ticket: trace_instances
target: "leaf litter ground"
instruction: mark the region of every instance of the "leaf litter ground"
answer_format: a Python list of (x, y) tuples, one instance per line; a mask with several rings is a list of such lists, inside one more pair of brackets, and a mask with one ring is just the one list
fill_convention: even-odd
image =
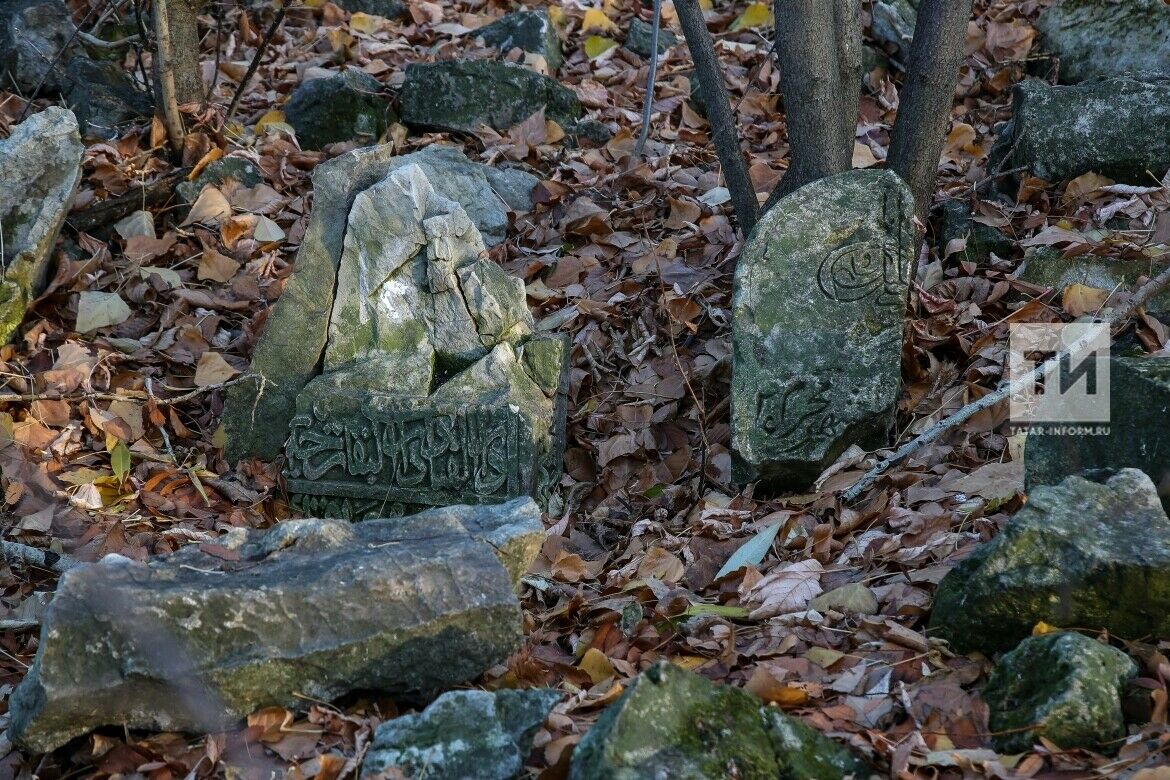
[[(567, 56), (558, 76), (616, 136), (601, 148), (571, 148), (559, 127), (537, 115), (504, 134), (412, 136), (395, 124), (385, 138), (405, 152), (438, 142), (454, 143), (483, 163), (522, 166), (541, 177), (534, 213), (520, 217), (492, 258), (527, 283), (531, 306), (573, 337), (567, 471), (541, 556), (525, 582), (526, 646), (479, 682), (486, 687), (554, 685), (567, 695), (539, 736), (529, 766), (533, 776), (564, 777), (573, 744), (637, 671), (660, 657), (747, 690), (865, 752), (890, 777), (1097, 777), (1137, 771), (1148, 780), (1163, 775), (1168, 748), (1166, 645), (1116, 638), (1140, 663), (1151, 704), (1117, 757), (1041, 745), (1027, 755), (1001, 756), (991, 750), (980, 689), (990, 665), (985, 658), (956, 657), (923, 632), (934, 586), (959, 558), (995, 533), (1022, 503), (1018, 438), (1003, 434), (1006, 410), (988, 409), (947, 440), (895, 467), (851, 508), (837, 498), (881, 453), (847, 452), (807, 494), (763, 500), (729, 483), (730, 284), (739, 249), (705, 121), (688, 101), (690, 64), (680, 44), (661, 61), (646, 158), (632, 159), (647, 64), (642, 58), (607, 42), (649, 11), (628, 0), (608, 0), (594, 8), (552, 4)], [(268, 12), (209, 5), (203, 51), (205, 71), (216, 78), (211, 108), (188, 111), (190, 133), (181, 165), (192, 173), (224, 154), (248, 158), (263, 171), (263, 185), (209, 189), (185, 221), (166, 199), (119, 225), (62, 232), (57, 273), (27, 319), (23, 338), (1, 349), (0, 442), (7, 538), (92, 559), (114, 552), (136, 558), (214, 541), (226, 528), (270, 526), (292, 515), (276, 464), (246, 461), (232, 470), (223, 459), (222, 388), (244, 369), (270, 305), (288, 279), (312, 201), (308, 177), (315, 163), (353, 147), (342, 143), (322, 153), (299, 150), (278, 110), (289, 91), (317, 68), (361, 67), (393, 90), (409, 61), (502, 55), (477, 45), (473, 30), (508, 9), (506, 2), (421, 2), (400, 21), (346, 12), (329, 3), (291, 9), (231, 122), (222, 127), (226, 106), (263, 36)], [(1008, 323), (1061, 321), (1102, 308), (1113, 291), (1074, 289), (1060, 299), (1012, 277), (1025, 246), (1053, 246), (1064, 254), (1140, 261), (1164, 251), (1170, 237), (1168, 181), (1127, 188), (1088, 174), (1061, 187), (1024, 177), (1014, 205), (974, 199), (976, 221), (1002, 230), (1015, 244), (1009, 256), (969, 262), (962, 241), (942, 246), (928, 233), (908, 318), (897, 434), (901, 442), (996, 386), (1003, 374)], [(2, 774), (212, 776), (292, 770), (294, 776), (332, 778), (355, 774), (376, 724), (399, 713), (394, 701), (356, 695), (336, 705), (313, 702), (304, 716), (276, 708), (255, 713), (240, 732), (200, 736), (98, 733), (45, 757), (10, 751), (0, 762)], [(1030, 23), (1041, 3), (980, 2), (968, 32), (965, 63), (940, 172), (939, 198), (971, 202), (974, 184), (985, 180), (993, 125), (1006, 118), (1010, 87), (1037, 66)], [(709, 12), (757, 190), (769, 191), (788, 162), (766, 6), (735, 2)], [(174, 173), (158, 120), (87, 148), (75, 215)], [(37, 648), (35, 619), (55, 581), (49, 572), (3, 569), (2, 694), (20, 681)], [(882, 163), (897, 102), (896, 71), (880, 67), (866, 76), (854, 160), (860, 168)], [(1153, 352), (1165, 349), (1168, 333), (1160, 321), (1143, 315), (1123, 334)], [(0, 91), (0, 127), (13, 124), (25, 106), (21, 97)], [(72, 0), (77, 20), (90, 11), (84, 0)]]

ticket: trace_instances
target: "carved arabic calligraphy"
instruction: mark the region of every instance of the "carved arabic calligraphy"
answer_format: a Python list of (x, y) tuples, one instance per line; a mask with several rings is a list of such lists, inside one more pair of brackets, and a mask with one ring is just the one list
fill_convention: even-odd
[(830, 435), (837, 419), (832, 407), (830, 382), (822, 378), (797, 378), (789, 382), (775, 385), (763, 390), (757, 398), (756, 419), (758, 427), (769, 436), (769, 446), (776, 454), (784, 454), (798, 450), (807, 438)]
[(882, 241), (860, 241), (839, 247), (829, 252), (822, 261), (817, 272), (818, 286), (827, 297), (835, 301), (845, 303), (857, 302), (872, 297), (876, 306), (904, 306), (906, 266), (902, 258), (904, 248), (903, 221), (904, 205), (898, 192), (887, 192), (883, 200), (882, 227)]

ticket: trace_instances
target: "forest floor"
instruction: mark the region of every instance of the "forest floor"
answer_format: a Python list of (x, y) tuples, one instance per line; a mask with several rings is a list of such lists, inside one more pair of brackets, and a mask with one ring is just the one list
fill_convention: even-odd
[[(521, 217), (492, 258), (525, 281), (536, 316), (556, 316), (573, 339), (568, 442), (559, 511), (523, 594), (527, 641), (522, 650), (479, 682), (486, 687), (556, 685), (567, 695), (539, 736), (530, 766), (539, 777), (564, 777), (571, 747), (637, 671), (660, 657), (755, 694), (856, 746), (894, 777), (1100, 777), (1166, 758), (1166, 645), (1141, 647), (1142, 676), (1160, 703), (1140, 740), (1111, 757), (1047, 746), (1018, 757), (992, 752), (979, 689), (991, 664), (983, 657), (954, 656), (924, 631), (934, 586), (958, 558), (994, 534), (1022, 503), (1017, 438), (1002, 433), (1006, 410), (981, 412), (952, 437), (895, 467), (850, 508), (838, 497), (875, 459), (875, 453), (847, 452), (810, 493), (764, 500), (731, 484), (729, 443), (730, 295), (741, 240), (734, 231), (705, 121), (689, 106), (685, 45), (662, 58), (646, 158), (632, 158), (648, 63), (620, 47), (591, 60), (583, 49), (589, 34), (619, 38), (640, 4), (619, 0), (603, 5), (614, 30), (583, 33), (584, 8), (558, 5), (567, 60), (557, 75), (616, 136), (602, 148), (569, 148), (556, 127), (538, 116), (500, 136), (388, 135), (405, 152), (438, 142), (455, 143), (480, 162), (524, 166), (541, 178), (534, 212)], [(499, 55), (476, 46), (473, 29), (510, 6), (499, 0), (416, 0), (406, 21), (353, 16), (328, 3), (289, 11), (231, 123), (220, 129), (226, 107), (266, 28), (271, 14), (232, 4), (208, 12), (203, 54), (208, 73), (219, 70), (211, 107), (191, 114), (184, 166), (243, 149), (264, 171), (267, 186), (232, 204), (236, 214), (217, 230), (173, 224), (173, 204), (152, 209), (159, 238), (96, 237), (65, 228), (58, 272), (14, 343), (0, 348), (5, 392), (21, 398), (0, 397), (0, 454), (8, 538), (93, 559), (109, 552), (139, 558), (214, 539), (229, 527), (267, 527), (292, 515), (276, 463), (246, 462), (232, 469), (223, 458), (223, 384), (245, 369), (270, 305), (288, 279), (312, 203), (310, 171), (326, 155), (301, 151), (281, 129), (280, 105), (308, 67), (358, 66), (393, 88), (409, 62)], [(1064, 321), (1102, 304), (1081, 299), (1050, 300), (1011, 276), (1025, 246), (1054, 245), (1068, 253), (1137, 258), (1152, 240), (1153, 214), (1170, 203), (1168, 187), (1102, 189), (1079, 179), (1062, 188), (1025, 178), (1014, 204), (974, 200), (996, 123), (1005, 119), (1011, 86), (1028, 71), (1038, 2), (977, 1), (936, 197), (973, 202), (976, 217), (1012, 237), (1015, 255), (978, 264), (949, 259), (928, 233), (907, 319), (897, 437), (901, 442), (998, 385), (1004, 369), (1008, 323)], [(264, 710), (239, 732), (198, 737), (101, 732), (46, 757), (11, 752), (0, 761), (0, 774), (199, 776), (296, 770), (296, 776), (330, 778), (353, 771), (375, 724), (398, 713), (389, 699), (357, 695), (335, 705), (314, 703), (307, 716)], [(731, 30), (748, 5), (718, 3), (710, 18), (758, 191), (767, 192), (785, 168), (787, 148), (768, 25)], [(158, 120), (108, 142), (88, 144), (77, 210), (173, 170)], [(862, 98), (855, 166), (872, 166), (884, 159), (898, 102), (894, 74), (876, 72)], [(878, 597), (881, 614), (866, 618), (772, 618), (802, 611), (813, 594), (861, 579)], [(0, 683), (5, 697), (22, 677), (38, 646), (35, 630), (0, 633)], [(78, 335), (79, 293), (116, 291), (131, 308), (126, 320)], [(11, 608), (54, 585), (51, 573), (0, 569), (3, 604)], [(761, 563), (715, 579), (732, 550), (777, 524), (777, 539)], [(1145, 316), (1129, 328), (1151, 352), (1164, 347), (1168, 331)], [(0, 126), (14, 124), (25, 103), (0, 92)], [(253, 236), (262, 217), (279, 224), (286, 238), (265, 243)], [(1135, 229), (1106, 235), (1098, 229), (1118, 216)]]

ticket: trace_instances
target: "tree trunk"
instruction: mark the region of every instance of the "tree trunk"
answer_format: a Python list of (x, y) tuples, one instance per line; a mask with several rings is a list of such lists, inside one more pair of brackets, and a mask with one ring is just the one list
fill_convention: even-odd
[(745, 238), (751, 231), (756, 221), (758, 204), (739, 143), (739, 134), (712, 41), (697, 0), (675, 0), (675, 9), (693, 60), (700, 93), (704, 101), (711, 130), (712, 141), (721, 165), (725, 182), (730, 193), (736, 218)]
[(921, 0), (904, 83), (900, 92), (899, 103), (887, 165), (906, 181), (914, 195), (916, 212), (921, 219), (928, 212), (933, 197), (938, 165), (952, 108), (972, 5), (972, 0)]
[(847, 170), (851, 167), (861, 75), (859, 0), (774, 0), (781, 87), (790, 148), (789, 167), (768, 204), (812, 181)]
[(157, 5), (165, 5), (169, 19), (169, 40), (174, 65), (175, 95), (179, 104), (198, 103), (202, 104), (206, 98), (200, 63), (200, 39), (197, 21), (197, 15), (202, 5), (202, 0), (154, 0)]

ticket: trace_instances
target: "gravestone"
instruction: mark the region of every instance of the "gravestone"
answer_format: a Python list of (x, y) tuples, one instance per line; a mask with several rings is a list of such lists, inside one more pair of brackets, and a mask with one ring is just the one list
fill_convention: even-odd
[(531, 208), (530, 192), (538, 180), (524, 171), (494, 168), (471, 162), (458, 149), (434, 145), (414, 154), (395, 156), (392, 144), (354, 150), (316, 166), (313, 175), (314, 205), (292, 274), (268, 318), (264, 333), (255, 346), (250, 368), (238, 384), (229, 389), (223, 418), (227, 436), (226, 455), (231, 462), (250, 457), (276, 459), (288, 436), (290, 423), (296, 412), (297, 398), (311, 379), (321, 372), (328, 335), (328, 328), (351, 209), (358, 195), (384, 179), (390, 172), (409, 165), (417, 165), (440, 194), (461, 204), (489, 247), (504, 241), (509, 211), (524, 212)]
[(759, 482), (765, 490), (805, 488), (852, 443), (870, 449), (886, 444), (899, 391), (903, 316), (913, 269), (914, 250), (913, 197), (904, 182), (890, 171), (852, 171), (814, 182), (785, 197), (761, 219), (748, 241), (737, 267), (733, 300), (733, 360), (732, 405), (733, 468), (737, 483)]

